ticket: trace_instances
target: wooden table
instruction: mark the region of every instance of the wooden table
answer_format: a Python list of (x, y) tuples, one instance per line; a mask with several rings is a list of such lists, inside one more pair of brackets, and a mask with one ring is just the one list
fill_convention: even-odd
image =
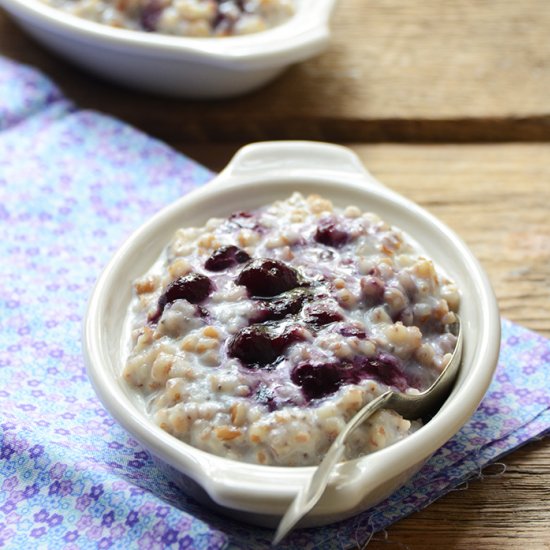
[[(54, 79), (79, 106), (110, 113), (161, 139), (215, 170), (222, 168), (241, 143), (266, 139), (319, 139), (349, 144), (376, 176), (391, 187), (431, 210), (464, 238), (489, 272), (504, 316), (550, 338), (550, 5), (547, 0), (341, 0), (333, 21), (334, 36), (329, 50), (318, 58), (294, 67), (269, 86), (251, 95), (227, 101), (203, 102), (161, 98), (132, 93), (89, 76), (44, 51), (27, 37), (0, 10), (0, 54), (37, 66)], [(550, 446), (547, 439), (529, 444), (483, 472), (482, 479), (471, 481), (467, 489), (455, 492), (388, 529), (387, 537), (377, 534), (368, 549), (407, 548), (415, 550), (426, 548), (481, 549), (550, 549)]]

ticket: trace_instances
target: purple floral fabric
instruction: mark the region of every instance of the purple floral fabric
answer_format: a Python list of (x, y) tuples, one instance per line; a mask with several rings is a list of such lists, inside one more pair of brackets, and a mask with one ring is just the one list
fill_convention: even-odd
[[(32, 547), (65, 549), (108, 548), (180, 548), (185, 549), (268, 548), (273, 531), (243, 525), (207, 510), (174, 486), (155, 466), (148, 452), (119, 427), (99, 403), (85, 374), (79, 336), (87, 299), (99, 272), (122, 241), (155, 211), (211, 177), (207, 170), (155, 140), (122, 123), (97, 113), (77, 110), (50, 81), (36, 71), (0, 58), (0, 373), (0, 547), (19, 549)], [(293, 533), (280, 547), (342, 549), (368, 539), (370, 534), (425, 506), (479, 472), (482, 467), (529, 440), (547, 433), (550, 427), (550, 341), (505, 320), (499, 368), (489, 392), (471, 421), (427, 463), (408, 484), (374, 509), (337, 525)]]

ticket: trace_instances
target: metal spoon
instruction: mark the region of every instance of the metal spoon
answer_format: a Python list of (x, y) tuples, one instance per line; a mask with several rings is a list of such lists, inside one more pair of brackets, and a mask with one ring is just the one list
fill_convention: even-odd
[(315, 505), (324, 493), (334, 468), (343, 455), (347, 438), (363, 421), (383, 406), (394, 410), (405, 418), (414, 419), (430, 417), (437, 412), (450, 391), (457, 374), (462, 354), (462, 333), (458, 316), (457, 321), (450, 327), (450, 331), (457, 336), (456, 346), (451, 359), (439, 376), (427, 390), (418, 394), (405, 394), (389, 390), (379, 396), (367, 404), (352, 418), (334, 441), (307, 484), (302, 487), (282, 518), (280, 522), (272, 544), (277, 545)]

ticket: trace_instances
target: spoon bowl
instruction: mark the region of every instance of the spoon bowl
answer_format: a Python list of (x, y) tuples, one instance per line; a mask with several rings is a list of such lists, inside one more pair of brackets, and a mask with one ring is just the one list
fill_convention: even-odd
[(334, 469), (344, 454), (348, 437), (360, 424), (382, 407), (394, 410), (405, 418), (413, 420), (421, 418), (424, 420), (430, 418), (440, 407), (449, 393), (456, 377), (462, 356), (462, 332), (458, 315), (456, 322), (450, 327), (450, 331), (456, 336), (457, 340), (453, 354), (442, 372), (429, 388), (417, 394), (406, 394), (390, 389), (368, 403), (354, 415), (334, 441), (323, 459), (307, 482), (302, 487), (286, 511), (279, 524), (273, 541), (274, 545), (279, 543), (316, 504), (324, 493)]

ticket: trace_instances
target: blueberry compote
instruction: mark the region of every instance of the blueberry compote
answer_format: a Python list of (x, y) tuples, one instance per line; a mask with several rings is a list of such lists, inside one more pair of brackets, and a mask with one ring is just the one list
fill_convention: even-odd
[(149, 318), (150, 322), (155, 323), (159, 320), (166, 306), (180, 299), (185, 300), (192, 304), (199, 304), (205, 301), (214, 289), (211, 279), (204, 275), (197, 273), (192, 273), (181, 277), (172, 282), (160, 296), (158, 300), (156, 312)]
[(313, 328), (318, 328), (344, 320), (343, 314), (338, 309), (336, 304), (328, 301), (317, 301), (304, 308), (303, 315), (305, 322)]
[(215, 272), (223, 271), (237, 265), (242, 264), (251, 259), (247, 252), (236, 246), (232, 245), (228, 245), (219, 248), (213, 252), (211, 256), (205, 261), (205, 269)]
[[(239, 211), (223, 219), (213, 218), (200, 227), (179, 229), (163, 257), (135, 285), (137, 296), (131, 316), (133, 346), (122, 376), (136, 391), (143, 392), (148, 411), (159, 426), (175, 436), (206, 451), (237, 460), (281, 466), (302, 466), (318, 464), (339, 430), (360, 408), (390, 387), (403, 392), (426, 389), (436, 377), (454, 349), (455, 337), (447, 331), (459, 302), (457, 288), (400, 232), (373, 214), (364, 213), (354, 206), (339, 210), (323, 197), (295, 195), (257, 209)], [(393, 411), (381, 410), (355, 432), (349, 459), (391, 444), (419, 428)]]
[(269, 300), (263, 299), (257, 301), (257, 314), (252, 318), (254, 322), (276, 321), (301, 312), (305, 302), (312, 298), (311, 290), (304, 288), (296, 288), (283, 293)]
[(403, 367), (397, 358), (388, 354), (380, 354), (375, 357), (358, 356), (349, 361), (329, 362), (304, 362), (297, 365), (291, 372), (291, 378), (294, 383), (302, 388), (305, 397), (310, 400), (325, 397), (333, 393), (341, 386), (345, 384), (358, 384), (364, 379), (373, 379), (403, 391), (407, 389), (410, 385), (403, 372)]
[(244, 267), (238, 276), (235, 281), (237, 285), (241, 285), (246, 287), (250, 296), (256, 298), (276, 296), (284, 292), (294, 289), (302, 284), (300, 276), (296, 269), (279, 260), (268, 258), (259, 258), (251, 261)]
[(303, 329), (285, 323), (279, 324), (264, 323), (251, 325), (242, 329), (228, 341), (228, 356), (238, 358), (246, 367), (261, 368), (270, 367), (282, 359), (284, 352), (288, 346), (295, 342), (303, 340), (304, 336)]
[(346, 229), (343, 222), (334, 217), (324, 217), (319, 222), (315, 234), (315, 241), (334, 248), (341, 248), (351, 240), (352, 236)]

